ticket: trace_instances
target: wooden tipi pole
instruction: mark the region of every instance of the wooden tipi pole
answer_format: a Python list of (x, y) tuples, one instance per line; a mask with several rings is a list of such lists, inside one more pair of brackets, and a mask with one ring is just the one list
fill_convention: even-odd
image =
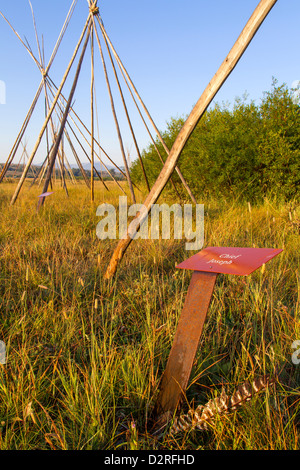
[(91, 99), (91, 201), (93, 204), (95, 198), (94, 191), (94, 39), (93, 22), (93, 18), (92, 16), (91, 30), (90, 34), (91, 40), (91, 85), (90, 89)]
[(35, 96), (33, 101), (27, 114), (20, 130), (12, 148), (3, 168), (2, 169), (0, 176), (0, 183), (1, 183), (16, 154), (18, 148), (23, 137), (31, 117), (35, 108), (37, 102), (42, 90), (43, 86), (43, 82), (41, 82)]
[(230, 74), (244, 53), (262, 23), (277, 1), (278, 0), (261, 0), (229, 53), (199, 99), (180, 131), (173, 145), (163, 168), (155, 184), (146, 199), (143, 205), (143, 209), (138, 213), (129, 226), (125, 235), (119, 242), (115, 250), (105, 273), (105, 279), (109, 279), (113, 277), (126, 250), (150, 211), (153, 204), (155, 204), (158, 198), (174, 170), (179, 157), (186, 143), (197, 124), (216, 94)]

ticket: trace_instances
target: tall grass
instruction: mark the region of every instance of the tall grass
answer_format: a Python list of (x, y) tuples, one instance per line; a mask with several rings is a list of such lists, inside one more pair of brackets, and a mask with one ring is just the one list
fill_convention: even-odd
[(164, 370), (189, 283), (191, 273), (175, 269), (175, 265), (192, 254), (184, 250), (184, 241), (148, 240), (132, 241), (115, 279), (110, 284), (104, 281), (103, 276), (116, 242), (111, 240), (99, 241), (96, 236), (96, 208), (101, 202), (118, 203), (119, 191), (112, 184), (110, 193), (104, 193), (100, 186), (96, 188), (96, 204), (91, 205), (89, 193), (83, 185), (71, 186), (68, 199), (61, 188), (56, 187), (54, 195), (49, 196), (40, 214), (35, 212), (38, 189), (23, 192), (15, 206), (8, 206), (14, 185), (7, 183), (0, 185), (0, 338), (7, 346), (7, 363), (0, 366), (0, 449), (279, 449), (299, 449), (299, 365), (291, 363), (292, 343), (300, 339), (299, 318), (299, 252), (299, 207), (268, 200), (256, 207), (225, 200), (198, 201), (205, 203), (205, 246), (248, 246), (284, 248), (283, 253), (247, 278), (219, 275), (183, 406), (183, 410), (206, 402), (224, 387), (232, 391), (242, 382), (258, 375), (279, 373), (280, 381), (276, 386), (260, 394), (238, 411), (228, 416), (220, 416), (211, 430), (203, 433), (192, 431), (171, 438), (166, 434), (159, 439), (153, 437), (148, 429), (161, 375)]

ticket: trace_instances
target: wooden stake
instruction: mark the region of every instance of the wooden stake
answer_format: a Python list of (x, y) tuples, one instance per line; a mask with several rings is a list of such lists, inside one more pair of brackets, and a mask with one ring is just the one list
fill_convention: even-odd
[[(155, 184), (146, 199), (143, 205), (143, 210), (137, 214), (130, 225), (123, 239), (120, 240), (115, 250), (105, 273), (105, 279), (109, 279), (114, 276), (118, 266), (123, 257), (126, 250), (143, 222), (146, 218), (152, 206), (157, 200), (173, 172), (179, 157), (186, 143), (195, 127), (218, 91), (230, 74), (247, 48), (262, 23), (272, 8), (275, 4), (277, 0), (261, 0), (233, 47), (208, 85), (185, 122), (174, 143), (163, 168)], [(135, 228), (130, 231), (130, 226)]]

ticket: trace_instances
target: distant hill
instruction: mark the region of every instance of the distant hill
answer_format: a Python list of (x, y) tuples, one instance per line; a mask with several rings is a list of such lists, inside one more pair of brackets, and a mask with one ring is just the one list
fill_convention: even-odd
[[(95, 161), (94, 164), (94, 166), (99, 173), (102, 169), (102, 171), (106, 171), (106, 170), (103, 164), (100, 163), (100, 161)], [(82, 162), (82, 165), (85, 170), (90, 170), (91, 166), (90, 162)], [(117, 173), (118, 171), (115, 166), (110, 165), (106, 165), (106, 166), (110, 172), (113, 169), (115, 169)], [(75, 169), (79, 167), (78, 166), (77, 164), (72, 164), (70, 165), (72, 169), (75, 168)], [(122, 167), (118, 165), (121, 170), (124, 171)]]
[[(24, 164), (11, 164), (5, 176), (8, 178), (20, 178), (23, 172), (24, 168)], [(100, 176), (105, 180), (110, 180), (112, 179), (110, 175), (106, 170), (103, 165), (99, 162), (95, 163), (95, 167)], [(38, 175), (41, 169), (41, 164), (35, 164), (37, 165), (32, 165), (27, 175), (27, 178), (33, 178)], [(116, 180), (123, 180), (124, 176), (115, 168), (107, 165), (109, 172), (113, 175)], [(76, 178), (83, 178), (81, 171), (77, 165), (72, 164), (71, 167), (73, 173)], [(82, 163), (82, 166), (88, 178), (90, 178), (91, 172), (90, 163)], [(56, 168), (56, 175), (59, 179), (60, 175), (60, 170)], [(0, 172), (2, 169), (5, 163), (0, 163)], [(93, 175), (97, 176), (96, 171)], [(68, 171), (66, 168), (65, 170), (66, 174)], [(122, 167), (119, 168), (123, 171)]]

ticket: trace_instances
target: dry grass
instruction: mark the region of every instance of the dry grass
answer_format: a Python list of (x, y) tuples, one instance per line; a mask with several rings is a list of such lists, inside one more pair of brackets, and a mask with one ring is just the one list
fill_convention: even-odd
[(267, 201), (258, 208), (226, 201), (199, 201), (205, 203), (205, 245), (283, 247), (283, 253), (248, 278), (219, 275), (183, 409), (203, 403), (220, 391), (221, 384), (232, 391), (242, 382), (256, 375), (272, 374), (279, 369), (281, 381), (276, 387), (260, 394), (243, 408), (229, 416), (218, 419), (214, 428), (204, 433), (190, 432), (170, 438), (167, 434), (157, 441), (149, 434), (147, 426), (161, 376), (164, 369), (189, 282), (190, 273), (175, 269), (175, 264), (192, 254), (185, 251), (183, 241), (133, 241), (113, 282), (108, 286), (103, 280), (103, 275), (115, 245), (115, 241), (99, 241), (96, 236), (96, 207), (102, 202), (117, 203), (120, 192), (112, 185), (110, 193), (105, 193), (98, 185), (96, 189), (96, 204), (91, 206), (89, 193), (83, 185), (70, 188), (69, 200), (58, 186), (37, 216), (35, 210), (39, 188), (23, 191), (14, 208), (8, 205), (15, 185), (5, 183), (0, 186), (1, 219), (0, 225), (0, 337), (7, 345), (7, 365), (0, 365), (0, 449), (279, 449), (299, 449), (299, 366), (291, 363), (292, 343), (300, 339), (299, 322), (299, 261), (300, 245), (298, 227), (299, 207)]

